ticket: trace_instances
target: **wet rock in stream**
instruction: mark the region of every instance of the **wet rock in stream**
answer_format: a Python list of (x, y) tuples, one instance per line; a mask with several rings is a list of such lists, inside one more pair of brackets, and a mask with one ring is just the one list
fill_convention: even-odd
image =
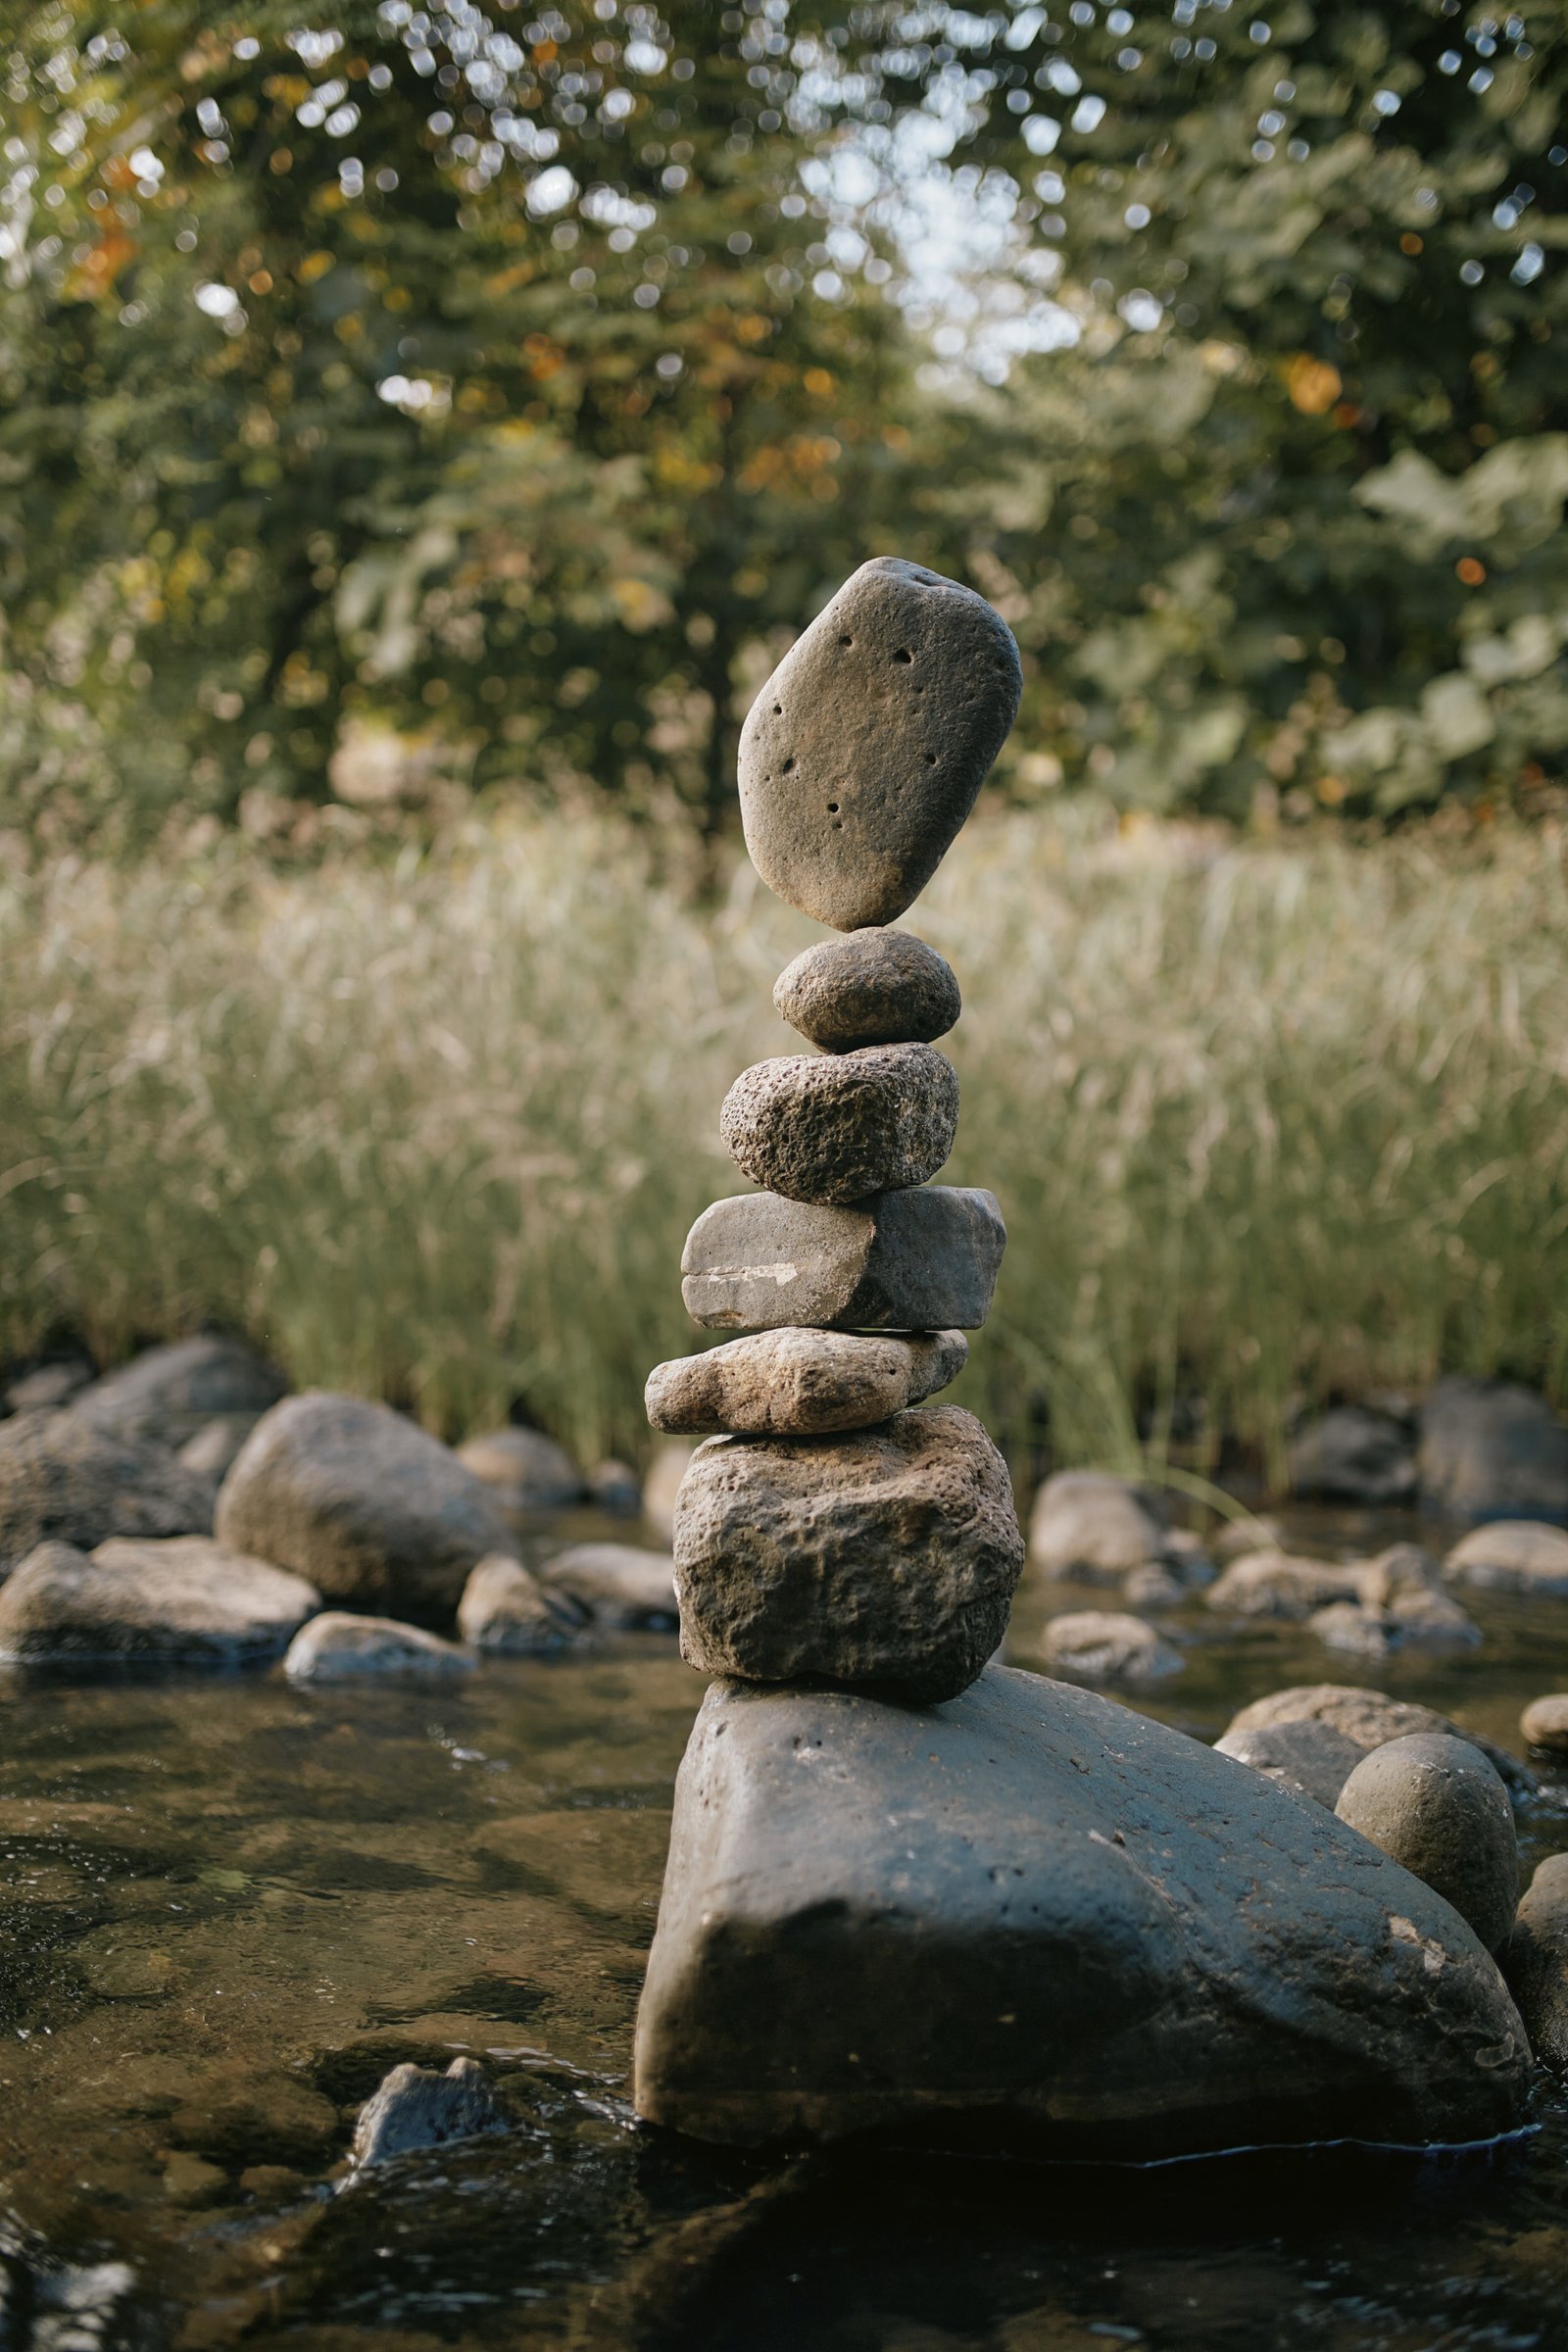
[(457, 2057), (443, 2074), (408, 2062), (393, 2069), (358, 2114), (351, 2150), (352, 2178), (414, 2150), (507, 2130), (507, 2119), (498, 2105), (483, 2069), (471, 2058)]

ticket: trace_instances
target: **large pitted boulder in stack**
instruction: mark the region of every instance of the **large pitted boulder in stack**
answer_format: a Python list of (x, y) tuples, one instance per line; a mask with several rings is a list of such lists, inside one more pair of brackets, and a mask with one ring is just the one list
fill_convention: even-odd
[(964, 821), (1016, 714), (1022, 682), (1017, 647), (1004, 621), (980, 596), (941, 575), (898, 558), (878, 558), (860, 566), (795, 645), (761, 690), (743, 728), (738, 770), (743, 823), (751, 858), (767, 886), (801, 910), (842, 931), (891, 922), (917, 898)]
[(954, 1696), (971, 1682), (1001, 1642), (1024, 1556), (1006, 1466), (977, 1419), (955, 1406), (911, 1410), (853, 1437), (772, 1441), (717, 1436), (699, 1448), (681, 1490), (675, 1525), (675, 1571), (683, 1656), (703, 1670), (772, 1683), (817, 1674), (855, 1683), (890, 1683), (928, 1699)]

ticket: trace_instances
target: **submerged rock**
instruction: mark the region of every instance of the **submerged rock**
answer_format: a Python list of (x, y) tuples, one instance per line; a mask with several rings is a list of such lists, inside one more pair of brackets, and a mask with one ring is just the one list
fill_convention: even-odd
[(1425, 1506), (1457, 1518), (1568, 1520), (1568, 1430), (1544, 1397), (1518, 1384), (1454, 1376), (1438, 1382), (1429, 1395), (1422, 1409), (1419, 1463), (1422, 1499)]
[(733, 1160), (752, 1181), (785, 1198), (808, 1203), (848, 1204), (886, 1192), (922, 1185), (935, 1176), (951, 1154), (957, 1127), (959, 1091), (956, 1069), (934, 1046), (908, 1043), (867, 1048), (840, 1055), (792, 1054), (755, 1064), (734, 1081), (721, 1107), (720, 1135)]
[(86, 1550), (115, 1536), (162, 1538), (212, 1533), (214, 1512), (212, 1482), (191, 1472), (162, 1446), (126, 1441), (81, 1420), (73, 1410), (25, 1416), (0, 1423), (0, 1577), (42, 1544), (55, 1540)]
[(1472, 2139), (1516, 2124), (1531, 2076), (1527, 2037), (1494, 1964), (1454, 1910), (1344, 1825), (1202, 1744), (1087, 1691), (993, 1666), (958, 1700), (929, 1708), (894, 1706), (854, 1691), (716, 1685), (705, 1700), (678, 1778), (669, 1863), (637, 2028), (635, 2098), (645, 2118), (706, 2138), (756, 2145), (987, 2110), (1036, 2123), (1074, 2146), (1149, 2154), (1265, 2138)]
[(948, 1385), (967, 1363), (968, 1344), (961, 1331), (944, 1331), (905, 1335), (842, 1333), (804, 1329), (751, 1334), (695, 1355), (657, 1365), (646, 1386), (645, 1399), (649, 1422), (657, 1429), (706, 1435), (818, 1436), (872, 1427)]
[(497, 1553), (480, 1561), (467, 1580), (458, 1610), (458, 1627), (464, 1641), (481, 1652), (500, 1655), (540, 1655), (554, 1653), (577, 1639), (589, 1621), (590, 1611), (567, 1592), (549, 1590), (515, 1558)]
[(92, 2265), (70, 2265), (53, 2254), (41, 2236), (0, 2208), (0, 2343), (7, 2352), (124, 2352), (153, 2340), (137, 2323), (131, 2300), (137, 2278), (130, 2266), (115, 2260)]
[(1044, 1657), (1054, 1673), (1073, 1682), (1099, 1686), (1107, 1683), (1150, 1684), (1179, 1675), (1184, 1663), (1180, 1652), (1138, 1616), (1116, 1612), (1083, 1611), (1061, 1614), (1046, 1623), (1042, 1644)]
[(1568, 1757), (1568, 1692), (1546, 1694), (1530, 1703), (1523, 1712), (1520, 1721), (1521, 1733), (1528, 1743), (1555, 1757)]
[(1522, 2015), (1538, 2057), (1558, 2070), (1568, 2069), (1568, 1854), (1560, 1853), (1543, 1859), (1519, 1907), (1514, 1925), (1498, 1953), (1499, 1962)]
[(416, 2150), (507, 2130), (507, 2120), (496, 2101), (482, 2067), (470, 2057), (458, 2057), (443, 2074), (408, 2062), (392, 2069), (357, 2115), (350, 2160), (357, 2174)]
[(1290, 1441), (1288, 1459), (1291, 1491), (1296, 1495), (1370, 1507), (1394, 1507), (1412, 1500), (1417, 1485), (1415, 1440), (1409, 1423), (1391, 1414), (1359, 1403), (1331, 1407), (1307, 1420)]
[(311, 1684), (370, 1679), (447, 1680), (472, 1672), (475, 1661), (466, 1650), (422, 1629), (385, 1618), (330, 1611), (314, 1618), (292, 1641), (282, 1667), (290, 1682)]
[(599, 1626), (610, 1630), (673, 1631), (679, 1621), (671, 1556), (617, 1543), (573, 1544), (540, 1565), (537, 1575), (549, 1593), (567, 1596), (581, 1604)]
[(1412, 1650), (1451, 1651), (1478, 1646), (1482, 1638), (1478, 1628), (1442, 1585), (1437, 1563), (1417, 1545), (1402, 1543), (1353, 1569), (1358, 1600), (1337, 1602), (1313, 1614), (1308, 1629), (1330, 1647), (1379, 1659)]
[(683, 1656), (699, 1670), (775, 1682), (814, 1673), (857, 1682), (891, 1682), (931, 1696), (950, 1697), (972, 1680), (1003, 1639), (1023, 1551), (1005, 1464), (979, 1422), (960, 1408), (940, 1405), (904, 1412), (878, 1428), (835, 1439), (777, 1441), (713, 1438), (698, 1449), (681, 1492), (674, 1534)]
[(451, 1617), (469, 1572), (486, 1554), (513, 1548), (508, 1527), (488, 1490), (444, 1445), (387, 1406), (359, 1397), (317, 1391), (288, 1398), (262, 1418), (220, 1490), (216, 1525), (221, 1541), (306, 1575), (329, 1600), (362, 1601)]
[(1327, 1723), (1353, 1740), (1366, 1753), (1394, 1740), (1424, 1732), (1446, 1733), (1470, 1741), (1486, 1756), (1514, 1795), (1529, 1793), (1538, 1786), (1531, 1770), (1480, 1734), (1469, 1731), (1430, 1708), (1358, 1686), (1315, 1685), (1291, 1687), (1265, 1695), (1241, 1709), (1227, 1727), (1225, 1737), (1284, 1723), (1310, 1721)]
[(794, 1326), (854, 1330), (922, 1331), (980, 1328), (989, 1312), (1006, 1235), (996, 1200), (988, 1191), (931, 1185), (882, 1194), (852, 1206), (806, 1204), (766, 1192), (726, 1199), (710, 1205), (690, 1229), (682, 1256), (682, 1297), (693, 1321), (710, 1328), (765, 1331)]
[(1512, 1926), (1518, 1895), (1518, 1859), (1511, 1805), (1499, 1775), (1469, 1741), (1447, 1733), (1423, 1733), (1388, 1741), (1361, 1760), (1345, 1784), (1336, 1805), (1337, 1815), (1449, 1902), (1490, 1950), (1495, 1950)]
[(490, 1489), (497, 1503), (507, 1511), (550, 1511), (567, 1508), (585, 1498), (586, 1487), (583, 1477), (565, 1450), (543, 1432), (519, 1425), (472, 1437), (457, 1449), (457, 1459)]
[(906, 1041), (931, 1042), (950, 1031), (959, 1017), (961, 1003), (958, 981), (940, 954), (910, 933), (871, 926), (807, 949), (788, 965), (775, 983), (772, 1001), (781, 1017), (818, 1047), (834, 1054)]
[(289, 1392), (286, 1377), (246, 1343), (226, 1335), (207, 1333), (146, 1349), (76, 1396), (71, 1409), (93, 1427), (130, 1441), (149, 1440), (176, 1450), (216, 1418), (248, 1418), (252, 1423)]
[(1217, 1751), (1236, 1758), (1281, 1786), (1333, 1811), (1346, 1782), (1367, 1752), (1344, 1733), (1324, 1722), (1303, 1720), (1225, 1733), (1215, 1743)]
[(1016, 714), (1022, 684), (1018, 651), (1008, 628), (986, 601), (958, 583), (898, 558), (878, 558), (860, 566), (800, 638), (758, 695), (742, 731), (738, 768), (743, 827), (751, 858), (769, 889), (812, 917), (845, 932), (893, 921), (919, 895), (964, 820)]
[(1568, 1530), (1536, 1520), (1495, 1520), (1470, 1532), (1446, 1554), (1443, 1572), (1448, 1580), (1478, 1588), (1542, 1597), (1568, 1597)]
[(226, 1666), (264, 1660), (281, 1654), (300, 1625), (320, 1607), (320, 1594), (306, 1581), (262, 1560), (235, 1552), (204, 1537), (160, 1540), (111, 1539), (88, 1554), (64, 1543), (47, 1543), (28, 1555), (0, 1589), (0, 1658), (33, 1663), (165, 1661)]

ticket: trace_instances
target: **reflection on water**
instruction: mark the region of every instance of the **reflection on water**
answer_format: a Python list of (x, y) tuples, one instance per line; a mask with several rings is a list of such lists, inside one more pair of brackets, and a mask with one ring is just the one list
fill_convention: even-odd
[[(307, 2352), (535, 2344), (900, 2352), (1083, 2352), (1117, 2343), (1169, 2347), (1495, 2348), (1568, 2343), (1568, 2103), (1544, 2095), (1536, 2137), (1476, 2156), (1408, 2158), (1352, 2150), (1241, 2155), (1145, 2172), (875, 2145), (782, 2162), (691, 2147), (634, 2126), (625, 2098), (633, 2012), (658, 1899), (674, 1772), (702, 1687), (662, 1637), (628, 1637), (592, 1657), (494, 1663), (456, 1690), (290, 1690), (274, 1678), (0, 1686), (0, 2200), (65, 2263), (130, 2263), (150, 2341), (187, 2347), (285, 2344)], [(1568, 1676), (1568, 1612), (1475, 1596), (1488, 1643), (1479, 1656), (1365, 1669), (1285, 1627), (1230, 1634), (1199, 1605), (1188, 1612), (1189, 1670), (1151, 1704), (1165, 1718), (1210, 1738), (1242, 1700), (1290, 1681), (1379, 1681), (1516, 1746), (1520, 1703)], [(355, 2107), (400, 2059), (443, 2066), (462, 2051), (486, 2063), (514, 2127), (507, 2136), (428, 2151), (333, 2194)], [(1568, 1778), (1548, 1783), (1522, 1824), (1529, 1857), (1568, 1844)], [(1085, 1594), (1021, 1595), (1012, 1655), (1026, 1665), (1046, 1612)]]

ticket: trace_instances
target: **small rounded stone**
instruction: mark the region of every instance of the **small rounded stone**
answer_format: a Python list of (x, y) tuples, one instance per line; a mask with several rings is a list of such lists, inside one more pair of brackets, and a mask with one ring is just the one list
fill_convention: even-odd
[(1112, 1683), (1147, 1685), (1181, 1673), (1183, 1658), (1149, 1623), (1131, 1614), (1091, 1610), (1065, 1613), (1048, 1621), (1042, 1646), (1051, 1673), (1057, 1678), (1096, 1686)]
[(1357, 1766), (1344, 1786), (1335, 1809), (1340, 1818), (1444, 1897), (1466, 1920), (1488, 1950), (1495, 1950), (1512, 1928), (1518, 1896), (1518, 1859), (1511, 1805), (1502, 1780), (1469, 1741), (1446, 1734), (1415, 1734), (1379, 1746)]
[(961, 998), (957, 979), (944, 957), (914, 935), (885, 927), (868, 927), (805, 950), (778, 975), (772, 1001), (781, 1017), (817, 1047), (835, 1054), (883, 1044), (934, 1041), (952, 1029), (960, 1015)]
[(846, 1433), (873, 1427), (947, 1386), (963, 1369), (968, 1353), (967, 1340), (956, 1330), (909, 1335), (840, 1333), (799, 1328), (748, 1335), (704, 1352), (656, 1366), (644, 1392), (651, 1426), (672, 1434), (805, 1437)]
[(937, 1173), (952, 1152), (958, 1117), (958, 1080), (951, 1063), (933, 1046), (913, 1043), (865, 1049), (845, 1054), (781, 1056), (754, 1065), (736, 1080), (725, 1100), (719, 1120), (722, 1139), (736, 1164), (756, 1183), (787, 1199), (814, 1204), (845, 1205), (877, 1194), (922, 1186)]
[(1539, 1698), (1526, 1707), (1521, 1717), (1521, 1733), (1529, 1744), (1555, 1756), (1568, 1757), (1568, 1692), (1556, 1692)]

